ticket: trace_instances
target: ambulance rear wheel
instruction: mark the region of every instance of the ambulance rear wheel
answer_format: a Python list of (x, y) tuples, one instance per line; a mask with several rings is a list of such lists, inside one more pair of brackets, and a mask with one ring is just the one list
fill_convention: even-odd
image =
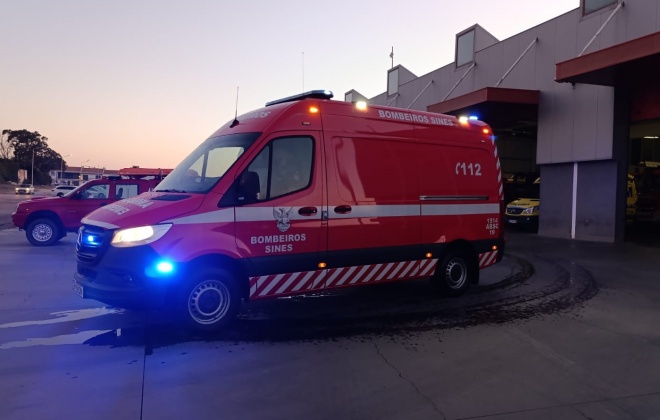
[(473, 277), (475, 274), (474, 259), (470, 258), (470, 254), (462, 249), (455, 249), (449, 251), (443, 258), (438, 266), (435, 276), (432, 280), (434, 285), (438, 288), (441, 293), (448, 296), (459, 296), (465, 293), (473, 281)]
[(181, 292), (179, 305), (183, 321), (190, 327), (196, 330), (206, 332), (217, 331), (232, 322), (238, 312), (240, 304), (240, 296), (235, 277), (229, 271), (219, 269), (203, 272), (197, 275), (184, 285)]

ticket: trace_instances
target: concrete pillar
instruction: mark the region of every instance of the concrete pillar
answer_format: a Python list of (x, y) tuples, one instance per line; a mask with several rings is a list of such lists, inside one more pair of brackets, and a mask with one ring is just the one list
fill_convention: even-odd
[(540, 208), (539, 235), (546, 236), (564, 238), (571, 238), (572, 205), (573, 163), (565, 163), (561, 164), (541, 165), (540, 196)]

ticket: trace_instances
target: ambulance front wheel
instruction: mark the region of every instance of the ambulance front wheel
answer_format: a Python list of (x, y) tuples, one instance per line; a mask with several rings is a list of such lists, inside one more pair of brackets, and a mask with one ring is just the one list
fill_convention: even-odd
[(180, 301), (179, 305), (184, 322), (189, 326), (199, 331), (209, 332), (219, 330), (233, 321), (240, 307), (240, 297), (235, 276), (225, 270), (220, 269), (216, 270), (203, 271), (185, 284), (180, 295)]
[(448, 252), (441, 261), (438, 267), (434, 278), (433, 283), (442, 293), (448, 296), (459, 296), (465, 293), (474, 280), (475, 270), (479, 270), (475, 266), (474, 258), (470, 258), (470, 253), (462, 249), (458, 248)]

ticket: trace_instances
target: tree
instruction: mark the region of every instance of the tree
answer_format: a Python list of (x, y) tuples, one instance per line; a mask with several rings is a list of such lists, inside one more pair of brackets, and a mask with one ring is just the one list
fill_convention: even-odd
[(0, 136), (0, 160), (8, 160), (12, 157), (11, 150), (11, 145), (9, 141), (9, 130), (3, 130)]
[(47, 143), (47, 138), (36, 132), (30, 132), (26, 130), (4, 130), (3, 133), (7, 133), (9, 142), (13, 150), (14, 158), (18, 162), (22, 169), (29, 169), (32, 164), (32, 158), (34, 153), (35, 168), (38, 164), (39, 156), (43, 155), (48, 148)]
[(48, 182), (47, 172), (52, 169), (59, 169), (61, 164), (62, 156), (50, 148), (47, 143), (47, 138), (36, 131), (31, 132), (24, 130), (2, 130), (2, 137), (9, 144), (9, 155), (13, 152), (14, 159), (18, 164), (20, 169), (32, 169), (34, 155), (34, 165), (35, 179), (44, 182)]

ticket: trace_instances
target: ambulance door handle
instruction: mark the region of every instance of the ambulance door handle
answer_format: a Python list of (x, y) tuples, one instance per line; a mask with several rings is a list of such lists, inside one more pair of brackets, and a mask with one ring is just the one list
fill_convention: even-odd
[(298, 213), (303, 216), (308, 216), (315, 215), (317, 212), (318, 211), (316, 207), (303, 207), (299, 209)]
[(342, 214), (350, 213), (352, 209), (350, 205), (339, 205), (341, 206), (336, 206), (334, 209), (335, 213)]

